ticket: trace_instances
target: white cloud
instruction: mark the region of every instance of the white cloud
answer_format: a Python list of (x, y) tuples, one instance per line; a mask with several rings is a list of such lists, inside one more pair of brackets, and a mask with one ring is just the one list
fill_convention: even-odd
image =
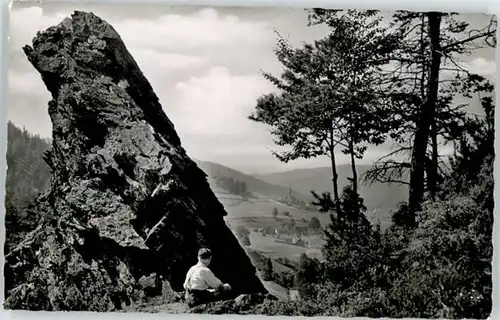
[(9, 86), (9, 90), (10, 94), (27, 95), (33, 97), (37, 97), (42, 98), (46, 100), (50, 99), (50, 95), (45, 86), (41, 78), (37, 72), (17, 72), (10, 70), (8, 78)]
[(495, 61), (489, 60), (479, 57), (480, 58), (476, 58), (469, 62), (465, 63), (466, 68), (470, 71), (470, 72), (489, 77), (493, 77), (495, 72)]
[(177, 83), (175, 87), (175, 94), (178, 95), (177, 102), (169, 111), (172, 116), (177, 118), (174, 122), (180, 130), (187, 134), (208, 134), (215, 135), (248, 134), (251, 142), (252, 128), (253, 123), (247, 118), (254, 108), (256, 100), (263, 93), (269, 92), (274, 89), (267, 81), (258, 75), (232, 75), (226, 67), (212, 67), (206, 76), (192, 78), (185, 82)]
[(269, 149), (273, 147), (271, 137), (263, 125), (251, 121), (247, 118), (254, 109), (257, 98), (261, 95), (275, 89), (261, 75), (233, 75), (227, 68), (218, 66), (210, 69), (205, 75), (198, 77), (192, 77), (187, 81), (177, 83), (170, 96), (170, 100), (163, 104), (166, 112), (174, 124), (185, 148), (190, 155), (195, 158), (216, 161), (217, 159), (252, 158), (261, 157), (270, 161), (274, 160)]
[[(173, 90), (172, 84), (179, 81), (178, 77), (188, 78), (199, 68), (206, 66), (215, 59), (226, 61), (235, 60), (248, 59), (239, 52), (236, 57), (232, 59), (231, 48), (250, 54), (249, 50), (245, 51), (244, 46), (253, 47), (266, 42), (273, 43), (274, 35), (267, 22), (244, 21), (233, 15), (221, 15), (214, 9), (202, 9), (190, 14), (164, 14), (155, 18), (143, 17), (120, 19), (111, 12), (95, 10), (94, 13), (112, 24), (124, 41), (127, 47), (152, 85), (159, 96), (170, 100), (169, 93)], [(11, 49), (18, 50), (25, 44), (29, 44), (38, 31), (43, 30), (52, 25), (56, 25), (75, 10), (66, 7), (59, 12), (48, 14), (39, 7), (31, 7), (12, 10), (10, 20)], [(47, 92), (42, 82), (39, 77), (35, 70), (25, 61), (16, 68), (23, 67), (32, 70), (32, 74), (18, 73), (22, 70), (12, 68), (10, 74), (12, 78), (11, 89), (16, 92)], [(26, 79), (29, 84), (25, 85), (22, 79)], [(24, 54), (20, 50), (17, 54)]]
[(130, 51), (133, 56), (135, 60), (140, 61), (144, 65), (150, 68), (166, 70), (181, 70), (193, 68), (198, 67), (204, 64), (207, 59), (203, 57), (192, 56), (175, 53), (162, 53), (154, 50), (135, 48), (135, 47)]
[(142, 71), (157, 93), (161, 95), (163, 90), (164, 91), (169, 89), (165, 88), (166, 84), (165, 79), (171, 80), (173, 72), (188, 72), (200, 67), (207, 63), (208, 59), (207, 58), (176, 53), (160, 52), (151, 49), (136, 47), (132, 47), (128, 49), (132, 55)]
[(244, 21), (233, 15), (220, 16), (215, 9), (207, 8), (189, 15), (166, 14), (154, 20), (130, 19), (119, 21), (109, 21), (120, 34), (127, 44), (144, 48), (153, 48), (157, 50), (172, 51), (190, 50), (210, 46), (229, 46), (235, 43), (250, 45), (274, 40), (274, 36), (266, 23), (262, 22)]
[[(272, 27), (277, 27), (285, 36), (290, 31), (297, 43), (324, 34), (321, 30), (305, 29), (305, 17), (303, 12), (290, 14), (286, 12), (267, 20), (249, 20), (240, 16), (223, 14), (215, 9), (204, 9), (189, 13), (177, 13), (172, 9), (163, 15), (138, 13), (133, 20), (128, 13), (124, 19), (118, 12), (110, 11), (109, 6), (96, 6), (92, 11), (110, 23), (118, 32), (159, 96), (167, 114), (172, 120), (189, 154), (196, 158), (230, 164), (237, 168), (247, 167), (249, 171), (270, 170), (328, 164), (321, 159), (301, 160), (285, 165), (274, 159), (269, 149), (276, 149), (264, 125), (252, 122), (246, 118), (252, 111), (258, 96), (275, 89), (258, 73), (260, 68), (278, 73), (281, 67), (271, 51), (276, 42)], [(12, 99), (8, 117), (33, 132), (50, 134), (50, 122), (46, 109), (49, 95), (39, 75), (24, 58), (11, 64), (9, 75), (9, 84)], [(49, 13), (36, 6), (20, 9), (14, 8), (10, 14), (10, 47), (19, 50), (24, 44), (29, 44), (38, 31), (57, 24), (77, 9), (84, 10), (81, 4), (75, 4), (71, 9), (68, 4), (58, 9), (59, 13)], [(474, 72), (493, 75), (495, 62), (479, 58), (463, 63)], [(368, 149), (365, 161), (372, 161), (385, 151), (378, 147)], [(348, 162), (347, 156), (339, 155), (339, 162)]]
[(443, 66), (452, 70), (447, 70), (441, 71), (441, 77), (446, 78), (455, 78), (456, 73), (455, 69), (459, 69), (466, 70), (471, 73), (476, 74), (490, 78), (490, 79), (494, 77), (495, 67), (495, 60), (488, 60), (482, 57), (478, 57), (474, 58), (466, 57), (468, 58), (459, 60), (455, 59), (453, 63), (447, 59), (443, 65)]
[[(146, 19), (136, 18), (120, 19), (106, 12), (94, 12), (113, 25), (128, 46), (154, 49), (159, 51), (176, 52), (186, 49), (194, 49), (209, 46), (227, 46), (236, 42), (242, 44), (252, 45), (269, 41), (274, 41), (274, 35), (268, 27), (269, 23), (254, 21), (244, 21), (233, 15), (219, 15), (215, 9), (209, 8), (200, 10), (188, 15), (166, 14), (154, 19)], [(48, 15), (44, 14), (42, 8), (37, 6), (11, 10), (10, 18), (10, 36), (13, 45), (17, 47), (30, 43), (37, 32), (58, 23), (71, 14), (73, 10), (69, 10)]]
[(37, 32), (45, 29), (62, 21), (69, 14), (62, 13), (58, 13), (51, 15), (43, 15), (43, 9), (37, 6), (11, 10), (10, 15), (10, 29), (9, 31), (11, 44), (17, 49), (27, 44), (31, 44), (31, 40), (35, 37)]

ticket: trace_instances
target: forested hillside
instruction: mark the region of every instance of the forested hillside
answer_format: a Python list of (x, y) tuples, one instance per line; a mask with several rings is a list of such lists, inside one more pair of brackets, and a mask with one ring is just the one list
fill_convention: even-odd
[(27, 209), (34, 199), (36, 195), (46, 190), (50, 182), (50, 173), (49, 168), (43, 160), (42, 155), (50, 146), (48, 140), (32, 134), (26, 130), (17, 127), (9, 121), (8, 126), (7, 149), (6, 158), (7, 162), (6, 191), (5, 203), (6, 211), (6, 253), (10, 251), (11, 246), (17, 242), (23, 235), (25, 231), (29, 231), (36, 223), (37, 218), (27, 216)]
[[(318, 168), (300, 169), (296, 170), (259, 175), (255, 176), (267, 182), (285, 186), (289, 186), (299, 192), (310, 194), (311, 190), (320, 191), (328, 191), (332, 189), (331, 167), (320, 167)], [(363, 183), (359, 185), (359, 192), (365, 203), (369, 212), (373, 211), (387, 213), (397, 208), (400, 202), (406, 200), (408, 189), (406, 184), (393, 183), (391, 184), (374, 182), (373, 184)], [(345, 164), (337, 166), (338, 182), (339, 190), (350, 184), (349, 179), (351, 175), (351, 169), (350, 165)], [(359, 165), (357, 168), (360, 176), (372, 169), (371, 165)]]
[[(300, 192), (295, 189), (288, 186), (277, 183), (270, 183), (264, 180), (256, 178), (254, 175), (245, 174), (236, 170), (216, 163), (205, 161), (197, 161), (198, 165), (212, 178), (217, 186), (222, 187), (223, 184), (227, 185), (227, 189), (231, 187), (237, 180), (239, 184), (238, 188), (243, 185), (247, 192), (257, 195), (259, 194), (297, 208), (306, 209), (310, 207), (309, 205), (313, 198), (310, 193), (310, 190), (304, 192)], [(240, 191), (233, 186), (234, 190), (232, 191)]]

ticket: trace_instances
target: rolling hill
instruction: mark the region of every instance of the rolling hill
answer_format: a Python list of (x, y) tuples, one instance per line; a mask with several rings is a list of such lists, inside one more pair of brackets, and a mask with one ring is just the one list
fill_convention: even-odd
[[(311, 216), (317, 216), (324, 223), (328, 223), (329, 219), (324, 215), (314, 212), (288, 206), (286, 202), (278, 200), (291, 195), (308, 203), (312, 201), (311, 190), (320, 192), (332, 190), (331, 171), (330, 167), (323, 167), (307, 169), (302, 169), (266, 174), (245, 174), (234, 169), (212, 162), (196, 160), (201, 169), (207, 173), (213, 189), (221, 202), (225, 205), (229, 220), (236, 224), (254, 225), (251, 219), (257, 219), (256, 226), (264, 223), (263, 219), (271, 218), (270, 213), (275, 206), (280, 212), (289, 211), (292, 218), (299, 219), (305, 218), (309, 220)], [(371, 185), (362, 184), (359, 191), (364, 200), (367, 210), (367, 217), (373, 223), (380, 222), (383, 229), (387, 227), (390, 223), (392, 212), (401, 201), (405, 201), (408, 194), (407, 187), (403, 185), (375, 183)], [(213, 176), (221, 175), (245, 182), (254, 195), (249, 201), (242, 201), (241, 197), (229, 194), (226, 190), (217, 187), (213, 181)], [(347, 179), (351, 174), (350, 165), (340, 165), (338, 169), (340, 190), (349, 183)], [(357, 167), (359, 176), (367, 171), (371, 166), (361, 165)]]
[(304, 201), (309, 202), (313, 199), (312, 198), (309, 192), (302, 193), (283, 185), (267, 182), (255, 177), (216, 163), (205, 161), (195, 160), (199, 167), (212, 179), (218, 175), (229, 177), (246, 183), (248, 189), (256, 196), (262, 195), (268, 198), (276, 199), (291, 196)]
[[(301, 193), (310, 193), (311, 189), (321, 193), (325, 191), (332, 192), (331, 169), (328, 167), (319, 167), (321, 168), (302, 169), (266, 174), (255, 174), (255, 177), (272, 184), (281, 185), (285, 187), (289, 187)], [(406, 186), (397, 184), (389, 184), (375, 183), (371, 185), (361, 184), (359, 192), (363, 198), (367, 207), (370, 220), (377, 220), (376, 215), (381, 220), (386, 220), (390, 215), (389, 211), (395, 209), (401, 201), (405, 201), (408, 194), (408, 190)], [(339, 177), (338, 180), (340, 190), (348, 184), (347, 177), (351, 176), (350, 165), (339, 165), (338, 170)], [(367, 171), (371, 166), (358, 166), (358, 173), (360, 175)]]

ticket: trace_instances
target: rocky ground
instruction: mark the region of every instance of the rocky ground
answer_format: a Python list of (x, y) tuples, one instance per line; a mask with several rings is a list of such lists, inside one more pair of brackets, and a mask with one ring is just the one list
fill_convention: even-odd
[(168, 302), (161, 301), (158, 299), (154, 299), (149, 301), (131, 305), (124, 308), (123, 311), (130, 312), (162, 313), (177, 314), (185, 313), (208, 314), (254, 314), (256, 309), (265, 302), (277, 301), (272, 295), (254, 294), (242, 294), (234, 299), (214, 302), (189, 308), (182, 298), (174, 299), (178, 301)]

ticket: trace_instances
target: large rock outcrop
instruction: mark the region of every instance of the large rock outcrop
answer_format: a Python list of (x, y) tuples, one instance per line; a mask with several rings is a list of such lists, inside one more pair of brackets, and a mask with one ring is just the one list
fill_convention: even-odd
[(32, 210), (41, 216), (40, 224), (7, 258), (6, 270), (7, 308), (58, 310), (116, 310), (145, 295), (161, 294), (167, 280), (173, 290), (180, 290), (188, 268), (197, 261), (197, 252), (200, 247), (210, 247), (215, 255), (210, 268), (224, 281), (231, 284), (235, 294), (266, 292), (250, 260), (224, 221), (225, 210), (209, 187), (206, 176), (187, 155), (172, 124), (164, 112), (152, 88), (113, 27), (93, 14), (76, 11), (72, 16), (38, 34), (24, 50), (29, 60), (39, 73), (52, 96), (48, 109), (53, 125), (52, 149), (44, 157), (52, 171), (51, 189), (37, 200)]

